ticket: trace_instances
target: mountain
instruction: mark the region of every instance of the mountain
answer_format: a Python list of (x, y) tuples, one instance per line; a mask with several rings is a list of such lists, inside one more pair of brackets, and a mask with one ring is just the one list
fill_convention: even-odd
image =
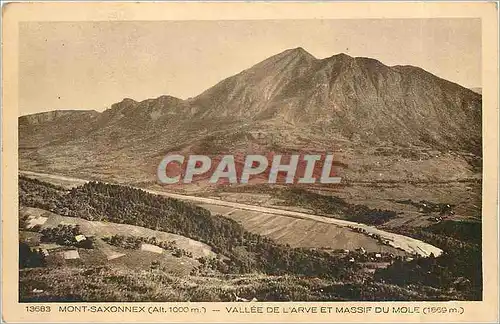
[(86, 132), (92, 128), (94, 124), (98, 119), (100, 113), (96, 111), (68, 110), (52, 111), (23, 116), (19, 117), (19, 146), (24, 148), (29, 147), (35, 148), (45, 145), (52, 145), (82, 136), (85, 136)]
[[(187, 100), (166, 96), (137, 102), (127, 98), (101, 113), (84, 111), (51, 112), (19, 117), (20, 168), (104, 176), (117, 180), (154, 181), (156, 166), (166, 152), (174, 152), (207, 154), (230, 153), (257, 153), (298, 151), (303, 152), (336, 152), (340, 163), (349, 167), (345, 174), (354, 179), (383, 174), (369, 166), (377, 162), (384, 162), (391, 171), (387, 176), (397, 179), (408, 178), (453, 178), (468, 177), (473, 173), (469, 159), (481, 157), (481, 95), (413, 66), (387, 66), (376, 60), (339, 54), (323, 59), (317, 59), (300, 47), (282, 52), (222, 81), (195, 97)], [(445, 168), (428, 166), (430, 159)]]
[(201, 94), (192, 101), (193, 105), (199, 107), (201, 116), (235, 116), (256, 121), (272, 119), (279, 119), (294, 125), (309, 125), (318, 128), (329, 128), (348, 138), (358, 134), (362, 140), (378, 142), (382, 140), (395, 142), (414, 143), (422, 142), (443, 147), (471, 149), (480, 145), (481, 97), (469, 90), (435, 76), (419, 68), (408, 66), (389, 67), (376, 60), (365, 58), (353, 58), (342, 53), (319, 61), (300, 47), (274, 56), (235, 76), (228, 78)]

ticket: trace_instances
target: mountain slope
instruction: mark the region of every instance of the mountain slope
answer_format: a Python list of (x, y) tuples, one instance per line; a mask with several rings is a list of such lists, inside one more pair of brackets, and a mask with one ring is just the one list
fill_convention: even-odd
[(92, 129), (93, 125), (98, 119), (100, 113), (93, 111), (88, 111), (68, 110), (66, 111), (53, 111), (40, 113), (19, 117), (19, 147), (22, 148), (30, 147), (35, 148), (43, 145), (54, 144), (54, 141), (69, 140), (79, 136), (84, 136), (86, 132)]
[(423, 143), (442, 148), (462, 149), (470, 151), (480, 146), (481, 128), (481, 96), (458, 85), (439, 78), (421, 69), (409, 66), (388, 67), (376, 60), (364, 58), (353, 58), (344, 54), (335, 55), (327, 59), (317, 60), (300, 48), (286, 51), (216, 85), (194, 99), (193, 104), (201, 107), (202, 116), (235, 116), (256, 121), (274, 119), (295, 125), (307, 125), (321, 129), (331, 129), (345, 137), (359, 136), (363, 141), (389, 141), (397, 143)]
[[(456, 178), (469, 177), (472, 173), (467, 156), (481, 156), (481, 95), (412, 66), (387, 66), (376, 60), (339, 54), (323, 59), (317, 59), (300, 47), (273, 56), (234, 76), (227, 78), (194, 98), (187, 100), (166, 96), (137, 102), (127, 98), (102, 113), (92, 112), (52, 112), (19, 117), (20, 168), (40, 170), (103, 175), (124, 179), (152, 181), (156, 173), (156, 167), (164, 154), (170, 152), (214, 154), (225, 153), (257, 153), (297, 151), (306, 152), (344, 152), (338, 155), (340, 162), (350, 166), (346, 174), (363, 177), (368, 165), (374, 163), (380, 149), (394, 158), (385, 162), (393, 171), (392, 177)], [(421, 161), (440, 157), (436, 164), (448, 166), (448, 170), (428, 167), (430, 162)], [(399, 158), (409, 154), (410, 158), (401, 162)]]

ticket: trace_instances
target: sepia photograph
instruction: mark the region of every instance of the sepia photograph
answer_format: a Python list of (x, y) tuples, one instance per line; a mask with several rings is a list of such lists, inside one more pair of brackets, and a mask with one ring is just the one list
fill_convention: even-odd
[[(17, 202), (17, 239), (10, 242), (18, 245), (17, 303), (50, 307), (54, 303), (105, 303), (241, 302), (244, 307), (220, 308), (227, 313), (247, 313), (246, 306), (267, 302), (330, 302), (336, 313), (368, 313), (372, 311), (355, 304), (336, 306), (343, 302), (485, 301), (484, 217), (497, 221), (496, 210), (484, 211), (485, 135), (483, 23), (480, 17), (227, 19), (136, 20), (125, 16), (117, 20), (29, 20), (17, 22), (17, 154), (17, 189), (7, 196), (4, 187), (2, 197)], [(391, 307), (379, 307), (378, 313), (420, 312), (402, 307), (395, 310)], [(448, 313), (463, 313), (463, 308), (447, 308)], [(74, 311), (70, 305), (58, 312)], [(310, 310), (289, 308), (292, 313)], [(202, 312), (197, 306), (186, 312)]]

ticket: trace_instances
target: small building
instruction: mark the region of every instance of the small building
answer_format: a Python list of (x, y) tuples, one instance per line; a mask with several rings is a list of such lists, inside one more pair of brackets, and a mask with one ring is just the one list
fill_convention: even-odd
[(375, 258), (381, 258), (382, 257), (381, 253), (376, 253), (375, 256)]
[(362, 254), (366, 254), (366, 250), (362, 247), (359, 248), (355, 251), (357, 251)]
[(84, 235), (80, 234), (81, 235), (76, 235), (75, 238), (76, 241), (79, 242), (86, 240), (86, 237)]
[(28, 219), (28, 225), (25, 227), (29, 229), (33, 228), (38, 225), (41, 226), (45, 224), (45, 223), (48, 219), (47, 217), (37, 216), (30, 216)]
[(117, 252), (113, 252), (107, 255), (107, 260), (111, 260), (119, 258), (126, 255), (127, 254)]
[(145, 243), (141, 244), (141, 250), (143, 251), (147, 251), (160, 254), (163, 253), (163, 249), (162, 248), (151, 244), (150, 244)]
[(78, 259), (80, 258), (79, 254), (77, 250), (67, 250), (69, 251), (64, 251), (63, 254), (64, 259), (68, 260), (71, 259)]

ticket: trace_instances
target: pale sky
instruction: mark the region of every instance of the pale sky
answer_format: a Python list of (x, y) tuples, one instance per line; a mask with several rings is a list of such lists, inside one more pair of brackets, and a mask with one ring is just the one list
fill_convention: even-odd
[(286, 49), (302, 47), (317, 58), (324, 58), (342, 52), (352, 56), (372, 57), (387, 65), (412, 65), (421, 67), (438, 76), (468, 87), (481, 87), (481, 23), (479, 19), (396, 19), (353, 20), (288, 20), (212, 21), (78, 22), (30, 22), (20, 24), (19, 65), (19, 114), (23, 115), (42, 111), (66, 109), (93, 109), (101, 111), (127, 97), (139, 101), (164, 95), (170, 95), (184, 99), (195, 96), (218, 82)]

